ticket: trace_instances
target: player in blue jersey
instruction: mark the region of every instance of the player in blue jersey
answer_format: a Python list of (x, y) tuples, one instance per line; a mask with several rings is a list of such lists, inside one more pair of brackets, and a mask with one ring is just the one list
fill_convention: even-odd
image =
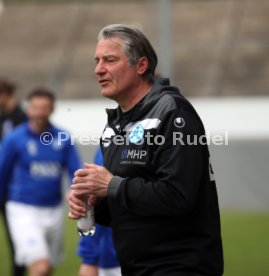
[(15, 255), (16, 263), (22, 265), (27, 265), (30, 276), (47, 276), (51, 275), (52, 267), (58, 264), (62, 257), (62, 237), (64, 213), (63, 202), (63, 198), (62, 177), (65, 170), (69, 172), (71, 179), (75, 170), (82, 166), (75, 146), (71, 144), (71, 139), (57, 140), (58, 136), (63, 130), (58, 129), (50, 123), (49, 118), (53, 111), (55, 98), (53, 94), (46, 89), (41, 88), (33, 91), (29, 94), (28, 99), (27, 114), (30, 120), (26, 123), (21, 125), (3, 139), (0, 160), (0, 202), (3, 201), (4, 195), (7, 194), (7, 201), (6, 206), (8, 222), (15, 248)]
[[(79, 276), (117, 276), (121, 275), (121, 272), (118, 260), (116, 254), (112, 239), (112, 232), (111, 228), (96, 224), (96, 228), (94, 236), (89, 236), (81, 237), (79, 241), (78, 251), (78, 255), (82, 258), (82, 263), (80, 267)], [(95, 156), (94, 163), (98, 165), (103, 165), (103, 159), (102, 155), (101, 148), (98, 148)]]

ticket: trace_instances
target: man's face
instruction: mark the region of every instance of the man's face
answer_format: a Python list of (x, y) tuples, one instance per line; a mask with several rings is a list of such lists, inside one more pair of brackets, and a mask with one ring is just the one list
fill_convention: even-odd
[(95, 56), (96, 64), (95, 72), (98, 78), (99, 83), (101, 87), (101, 92), (103, 96), (119, 101), (123, 98), (125, 98), (135, 89), (137, 80), (139, 75), (137, 73), (136, 66), (130, 66), (128, 62), (128, 58), (124, 52), (121, 39), (116, 37), (109, 39), (103, 39), (98, 42), (96, 48)]
[(50, 116), (53, 111), (53, 104), (49, 98), (41, 96), (36, 96), (38, 97), (34, 97), (29, 101), (27, 109), (27, 114), (29, 119), (31, 123), (33, 123), (41, 130), (46, 127), (49, 121)]

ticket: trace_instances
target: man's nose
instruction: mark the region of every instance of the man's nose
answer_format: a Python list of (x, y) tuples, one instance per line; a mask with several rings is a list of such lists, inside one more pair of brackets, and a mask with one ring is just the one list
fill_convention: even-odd
[(99, 61), (96, 65), (95, 70), (95, 74), (98, 75), (104, 74), (106, 71), (104, 64), (102, 61)]

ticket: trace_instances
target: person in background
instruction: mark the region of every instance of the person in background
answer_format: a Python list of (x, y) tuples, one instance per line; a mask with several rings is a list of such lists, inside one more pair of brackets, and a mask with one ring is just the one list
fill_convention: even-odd
[[(49, 119), (54, 109), (55, 96), (52, 92), (45, 88), (40, 88), (32, 90), (28, 97), (27, 113), (29, 121), (19, 126), (12, 132), (3, 138), (0, 159), (0, 202), (3, 203), (3, 195), (7, 194), (6, 210), (8, 223), (15, 250), (15, 260), (18, 265), (26, 265), (30, 276), (49, 276), (52, 272), (52, 268), (60, 262), (63, 256), (62, 245), (64, 214), (62, 178), (65, 171), (67, 171), (72, 179), (75, 171), (82, 166), (76, 147), (72, 143), (70, 137), (67, 133), (51, 124)], [(64, 132), (65, 139), (59, 139)]]
[[(112, 232), (110, 227), (103, 226), (96, 223), (95, 235), (91, 236), (80, 237), (78, 248), (78, 256), (82, 257), (82, 262), (80, 266), (79, 272), (79, 276), (120, 276), (121, 274), (119, 263), (116, 254), (114, 246), (112, 239)], [(103, 159), (101, 149), (99, 146), (94, 157), (94, 163), (98, 165), (103, 165)]]
[[(9, 80), (1, 78), (0, 81), (0, 152), (1, 150), (1, 141), (4, 136), (9, 133), (17, 126), (27, 120), (27, 116), (18, 103), (15, 97), (16, 85)], [(2, 214), (5, 231), (7, 236), (8, 244), (10, 250), (11, 256), (11, 276), (22, 276), (26, 268), (23, 266), (16, 265), (14, 255), (14, 246), (10, 236), (10, 233), (6, 219), (5, 198), (0, 206), (0, 213)]]
[(23, 122), (27, 120), (27, 116), (18, 103), (15, 97), (15, 93), (16, 87), (14, 83), (6, 79), (0, 79), (0, 142), (4, 136), (12, 131), (14, 127), (15, 127)]

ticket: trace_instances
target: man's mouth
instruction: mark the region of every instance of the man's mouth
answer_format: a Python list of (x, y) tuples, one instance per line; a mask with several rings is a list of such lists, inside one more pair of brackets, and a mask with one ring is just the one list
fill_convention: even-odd
[(103, 79), (99, 80), (100, 87), (101, 85), (102, 87), (107, 85), (109, 81), (108, 79)]

